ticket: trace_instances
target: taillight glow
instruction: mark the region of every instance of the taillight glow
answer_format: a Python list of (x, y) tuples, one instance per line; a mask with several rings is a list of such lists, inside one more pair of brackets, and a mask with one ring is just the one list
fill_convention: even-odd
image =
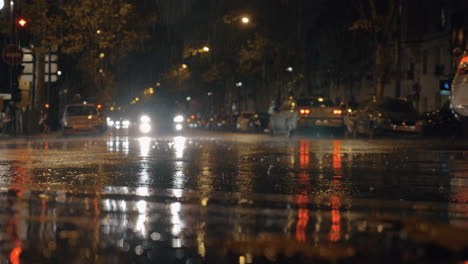
[(333, 114), (337, 115), (341, 115), (342, 114), (342, 110), (336, 109), (334, 111), (333, 109)]
[(300, 114), (307, 115), (305, 114), (310, 114), (311, 111), (308, 109), (300, 109)]
[(459, 64), (465, 63), (468, 62), (468, 56), (465, 56), (461, 58), (459, 62)]

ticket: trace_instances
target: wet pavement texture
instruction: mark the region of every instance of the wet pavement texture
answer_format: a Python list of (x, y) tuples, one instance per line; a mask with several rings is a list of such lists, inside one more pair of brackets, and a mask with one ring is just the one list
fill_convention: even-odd
[(264, 263), (468, 263), (468, 141), (433, 139), (327, 139), (300, 137), (288, 139), (263, 135), (206, 133), (182, 136), (133, 137), (109, 134), (102, 137), (13, 139), (0, 141), (0, 241), (0, 263)]

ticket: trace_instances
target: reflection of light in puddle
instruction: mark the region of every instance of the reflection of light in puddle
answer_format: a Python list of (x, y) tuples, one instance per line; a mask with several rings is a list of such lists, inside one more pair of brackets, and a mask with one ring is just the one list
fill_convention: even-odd
[(112, 152), (114, 152), (114, 143), (113, 138), (109, 138), (111, 139), (107, 140), (107, 151)]
[(175, 202), (170, 205), (171, 219), (171, 224), (173, 225), (171, 230), (171, 234), (176, 237), (177, 237), (181, 234), (183, 226), (183, 223), (180, 217), (181, 208), (181, 204), (179, 202)]
[(150, 150), (151, 138), (147, 137), (142, 137), (138, 138), (138, 139), (140, 147), (140, 156), (143, 157), (148, 157), (149, 155)]
[(139, 187), (137, 188), (136, 189), (136, 195), (139, 196), (147, 196), (145, 197), (149, 196), (149, 191), (148, 187)]
[(181, 198), (183, 194), (183, 191), (180, 189), (174, 189), (173, 188), (172, 193), (176, 198)]
[(129, 151), (129, 141), (128, 137), (125, 137), (122, 144), (122, 149), (124, 154), (127, 155), (128, 155)]
[(140, 165), (140, 169), (139, 176), (140, 176), (139, 183), (144, 185), (149, 184), (149, 178), (150, 176), (149, 171), (149, 167), (148, 163), (143, 162), (142, 161)]
[(176, 161), (175, 164), (174, 183), (174, 187), (178, 189), (184, 188), (183, 187), (183, 185), (185, 176), (183, 170), (184, 170), (183, 163), (182, 161)]
[(112, 138), (108, 139), (106, 143), (107, 147), (107, 151), (112, 152), (118, 152), (122, 151), (123, 153), (127, 155), (129, 152), (129, 141), (128, 137), (121, 138), (119, 137), (110, 137)]
[[(185, 176), (183, 171), (184, 169), (184, 163), (181, 161), (175, 161), (174, 187), (177, 188), (183, 188), (183, 184)], [(179, 136), (178, 137), (174, 137), (174, 141), (173, 144), (175, 151), (175, 155), (176, 159), (180, 159), (183, 158), (184, 154), (186, 139), (185, 137)]]
[(179, 136), (174, 138), (174, 142), (175, 154), (176, 158), (179, 159), (183, 157), (185, 148), (186, 138), (181, 136)]
[(144, 238), (147, 234), (146, 226), (147, 214), (147, 202), (143, 200), (141, 200), (137, 202), (136, 206), (139, 213), (138, 218), (137, 216), (136, 224), (135, 228), (137, 232), (141, 232), (140, 233)]
[[(148, 137), (141, 137), (137, 140), (139, 141), (140, 149), (140, 156), (144, 158), (148, 157), (151, 147), (151, 139)], [(140, 162), (141, 169), (139, 174), (140, 178), (140, 184), (148, 184), (148, 180), (150, 175), (148, 170), (149, 168), (148, 163), (143, 160), (144, 161)]]

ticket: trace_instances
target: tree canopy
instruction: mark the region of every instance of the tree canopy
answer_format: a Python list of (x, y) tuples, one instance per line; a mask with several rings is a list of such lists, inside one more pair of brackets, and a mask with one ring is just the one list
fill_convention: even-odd
[(88, 91), (80, 91), (89, 96), (103, 97), (111, 100), (116, 78), (115, 71), (116, 65), (128, 54), (143, 47), (143, 42), (149, 38), (148, 28), (157, 22), (157, 14), (148, 12), (143, 17), (136, 9), (136, 5), (127, 0), (97, 0), (63, 1), (34, 0), (22, 4), (20, 8), (21, 15), (29, 20), (29, 32), (31, 44), (37, 47), (57, 47), (60, 53), (70, 59), (72, 65), (77, 65), (80, 75), (74, 74), (73, 78), (79, 79), (83, 87), (89, 87)]

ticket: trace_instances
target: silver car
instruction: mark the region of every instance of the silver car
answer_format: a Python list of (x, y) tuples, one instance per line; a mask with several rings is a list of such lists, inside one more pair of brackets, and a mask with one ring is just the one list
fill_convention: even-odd
[(289, 137), (293, 134), (297, 127), (298, 115), (296, 102), (291, 98), (284, 101), (279, 108), (274, 111), (270, 116), (269, 130), (272, 135), (281, 134), (285, 134)]

